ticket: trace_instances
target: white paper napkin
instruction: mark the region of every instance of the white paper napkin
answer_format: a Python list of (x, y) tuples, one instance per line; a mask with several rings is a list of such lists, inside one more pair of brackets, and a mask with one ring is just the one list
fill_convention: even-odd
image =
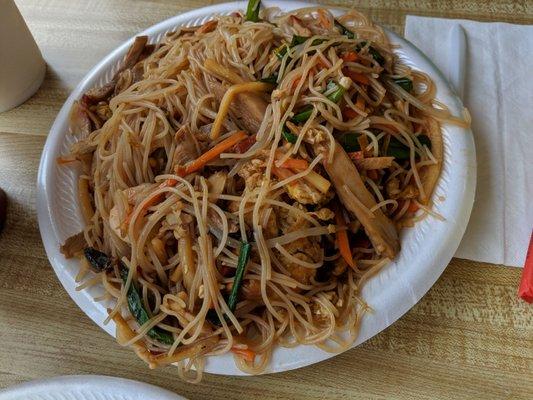
[(466, 48), (464, 102), (472, 116), (472, 127), (476, 145), (478, 172), (476, 198), (468, 229), (455, 256), (479, 261), (516, 266), (523, 266), (533, 226), (533, 26), (492, 23), (407, 16), (405, 36), (425, 53), (441, 70), (445, 76), (450, 76), (448, 61), (453, 48), (450, 44), (450, 31), (455, 24), (461, 24), (466, 34)]

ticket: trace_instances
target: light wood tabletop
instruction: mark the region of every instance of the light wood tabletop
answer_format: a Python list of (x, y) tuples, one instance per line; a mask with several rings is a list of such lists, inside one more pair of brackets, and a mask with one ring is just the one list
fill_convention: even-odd
[[(454, 259), (436, 284), (418, 304), (395, 324), (361, 346), (316, 365), (280, 374), (249, 377), (231, 377), (207, 375), (199, 385), (182, 384), (173, 368), (150, 370), (129, 350), (122, 348), (108, 335), (94, 324), (72, 301), (59, 283), (47, 259), (39, 233), (36, 214), (36, 176), (42, 149), (52, 122), (69, 93), (94, 64), (127, 38), (157, 22), (184, 11), (216, 2), (196, 0), (16, 0), (48, 63), (48, 71), (41, 89), (27, 103), (0, 115), (0, 185), (9, 195), (8, 225), (0, 237), (0, 389), (29, 380), (67, 374), (100, 374), (130, 378), (158, 385), (192, 399), (377, 399), (533, 399), (533, 308), (518, 300), (516, 295), (521, 269)], [(444, 1), (380, 0), (344, 1), (322, 1), (322, 3), (357, 7), (385, 26), (402, 33), (406, 14), (533, 24), (533, 3), (529, 0), (488, 0)]]

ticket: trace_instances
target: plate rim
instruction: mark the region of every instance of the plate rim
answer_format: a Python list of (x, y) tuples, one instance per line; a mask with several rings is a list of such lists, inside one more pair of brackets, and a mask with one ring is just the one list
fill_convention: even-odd
[[(170, 26), (178, 26), (201, 16), (218, 14), (230, 10), (244, 9), (247, 1), (238, 1), (211, 5), (181, 13), (153, 25), (135, 35), (110, 52), (88, 72), (68, 97), (57, 116), (51, 128), (42, 153), (37, 180), (37, 208), (39, 227), (48, 258), (63, 287), (81, 310), (99, 326), (114, 337), (113, 324), (102, 326), (102, 315), (95, 306), (86, 305), (86, 298), (69, 287), (68, 261), (63, 258), (58, 249), (58, 234), (53, 227), (49, 185), (54, 177), (50, 170), (59, 146), (59, 140), (66, 134), (60, 127), (68, 117), (73, 101), (79, 97), (85, 87), (95, 76), (103, 71), (109, 72), (111, 61), (124, 54), (137, 35), (156, 36)], [(403, 302), (395, 309), (388, 310), (384, 320), (378, 323), (374, 321), (375, 328), (370, 332), (360, 333), (352, 348), (364, 342), (384, 330), (411, 309), (429, 290), (441, 275), (453, 256), (465, 231), (473, 205), (476, 181), (476, 157), (473, 137), (471, 128), (452, 128), (463, 133), (461, 140), (464, 157), (459, 159), (465, 168), (464, 177), (456, 183), (461, 184), (457, 195), (461, 205), (453, 216), (454, 229), (444, 239), (444, 243), (433, 253), (425, 254), (440, 259), (433, 262), (429, 273), (426, 271), (411, 277), (415, 283), (408, 281), (402, 283), (410, 288), (401, 294)], [(288, 357), (282, 357), (282, 363), (276, 364), (272, 359), (270, 367), (263, 373), (282, 372), (314, 364), (341, 353), (327, 353), (313, 346), (301, 345), (292, 349), (277, 347), (274, 352), (274, 358), (278, 352), (291, 352)], [(390, 41), (401, 44), (400, 52), (407, 49), (411, 57), (415, 55), (419, 63), (428, 66), (423, 71), (429, 73), (438, 84), (438, 88), (444, 90), (444, 95), (453, 103), (451, 108), (462, 108), (462, 102), (455, 93), (442, 73), (421, 50), (404, 38), (385, 28)], [(231, 356), (227, 354), (206, 362), (206, 372), (224, 375), (248, 375), (239, 370), (234, 364)], [(263, 1), (268, 6), (278, 6), (285, 10), (318, 5), (307, 1), (273, 1)], [(381, 271), (363, 287), (363, 296), (369, 285), (385, 271)], [(347, 8), (323, 6), (335, 12), (345, 11)], [(361, 330), (368, 325), (366, 316), (361, 323)], [(385, 268), (387, 269), (398, 262), (399, 256)], [(443, 169), (448, 164), (445, 158)], [(443, 177), (437, 182), (439, 186)]]
[(63, 396), (66, 391), (79, 390), (98, 390), (111, 387), (114, 391), (118, 388), (124, 392), (115, 394), (123, 396), (129, 392), (132, 394), (132, 399), (137, 399), (141, 396), (157, 396), (157, 399), (164, 400), (187, 400), (186, 398), (161, 387), (132, 379), (103, 375), (89, 375), (77, 374), (75, 375), (65, 375), (28, 381), (11, 386), (4, 389), (0, 390), (0, 400), (19, 400), (27, 398), (22, 396), (34, 396), (44, 394), (48, 396), (53, 393)]

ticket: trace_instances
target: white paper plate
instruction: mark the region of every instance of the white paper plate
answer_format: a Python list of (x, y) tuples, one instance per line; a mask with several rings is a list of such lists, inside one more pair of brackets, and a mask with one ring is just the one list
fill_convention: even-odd
[[(375, 311), (364, 318), (356, 345), (364, 342), (390, 325), (417, 303), (439, 277), (457, 249), (466, 227), (473, 204), (476, 174), (475, 152), (471, 130), (453, 126), (443, 125), (445, 153), (443, 170), (434, 195), (436, 211), (447, 219), (443, 222), (430, 217), (410, 229), (404, 230), (401, 237), (402, 250), (397, 259), (366, 284), (362, 293), (365, 299)], [(59, 246), (68, 237), (82, 230), (82, 219), (76, 196), (76, 184), (77, 172), (70, 168), (58, 167), (55, 161), (58, 156), (67, 152), (74, 138), (68, 134), (68, 114), (74, 100), (78, 99), (89, 88), (107, 82), (114, 73), (134, 38), (132, 38), (114, 51), (92, 69), (68, 98), (53, 124), (43, 152), (38, 175), (38, 216), (41, 233), (49, 259), (60, 281), (78, 306), (95, 322), (109, 333), (114, 336), (114, 324), (102, 325), (106, 316), (105, 305), (94, 303), (91, 298), (102, 293), (101, 287), (85, 291), (76, 291), (74, 277), (77, 271), (77, 261), (66, 260), (59, 251)], [(437, 99), (449, 106), (454, 115), (460, 115), (463, 106), (461, 100), (456, 96), (440, 71), (411, 43), (389, 31), (390, 41), (401, 46), (398, 53), (407, 64), (430, 74), (438, 88)], [(244, 10), (247, 2), (234, 2), (207, 7), (176, 16), (151, 27), (140, 34), (150, 36), (152, 41), (157, 41), (164, 33), (181, 25), (198, 25), (218, 14), (227, 14), (238, 9)], [(334, 356), (312, 346), (300, 346), (294, 349), (276, 348), (271, 364), (266, 372), (279, 372), (305, 366)], [(243, 374), (235, 366), (230, 354), (209, 359), (206, 366), (206, 372), (231, 375)], [(310, 3), (291, 1), (264, 1), (265, 6), (277, 6), (285, 10), (306, 6)]]
[(186, 400), (185, 398), (155, 386), (131, 380), (105, 376), (83, 375), (72, 375), (28, 382), (0, 391), (0, 400), (115, 400)]

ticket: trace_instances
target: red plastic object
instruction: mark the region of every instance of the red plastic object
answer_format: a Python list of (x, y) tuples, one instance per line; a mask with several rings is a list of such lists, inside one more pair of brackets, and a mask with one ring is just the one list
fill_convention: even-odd
[(525, 263), (518, 292), (519, 297), (529, 303), (533, 303), (533, 233), (531, 234), (529, 245)]

